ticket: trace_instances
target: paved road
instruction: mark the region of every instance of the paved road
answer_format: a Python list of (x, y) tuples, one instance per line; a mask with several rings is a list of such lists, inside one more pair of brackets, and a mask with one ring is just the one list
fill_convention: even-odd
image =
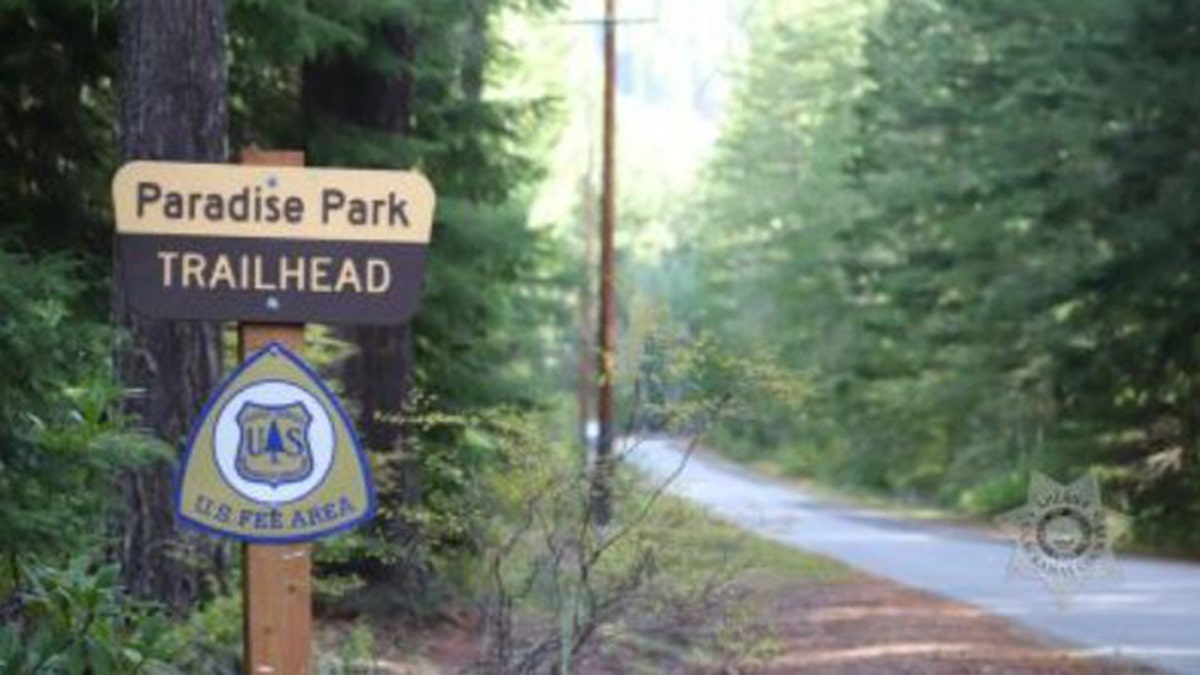
[[(922, 523), (831, 505), (794, 486), (757, 476), (742, 468), (709, 456), (694, 455), (670, 490), (703, 505), (722, 518), (782, 543), (835, 558), (859, 569), (1008, 617), (1039, 635), (1078, 646), (1090, 652), (1136, 659), (1176, 672), (1200, 674), (1200, 566), (1119, 556), (1122, 581), (1093, 581), (1074, 596), (1069, 608), (1060, 611), (1049, 591), (1036, 580), (1008, 579), (1007, 568), (1013, 549), (1006, 541), (955, 528)], [(682, 445), (667, 439), (643, 440), (629, 455), (629, 460), (654, 479), (668, 476), (683, 460)]]

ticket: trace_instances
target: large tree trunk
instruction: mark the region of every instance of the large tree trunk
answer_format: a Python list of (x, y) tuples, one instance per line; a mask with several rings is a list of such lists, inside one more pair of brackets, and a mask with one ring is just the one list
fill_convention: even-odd
[[(222, 0), (124, 0), (120, 13), (121, 99), (119, 141), (122, 160), (149, 159), (221, 162), (226, 160), (226, 79), (222, 55), (226, 28)], [(131, 392), (124, 408), (140, 425), (179, 449), (193, 420), (221, 373), (220, 325), (204, 323), (149, 320), (131, 314), (118, 284), (114, 285), (114, 313), (116, 322), (129, 332), (117, 351), (117, 367), (124, 386)], [(138, 596), (159, 600), (178, 610), (190, 606), (201, 592), (204, 577), (222, 578), (228, 549), (207, 538), (179, 531), (173, 517), (172, 467), (165, 464), (132, 474), (124, 479), (129, 512), (119, 526), (122, 537), (118, 554), (126, 587)], [(120, 258), (115, 259), (114, 274), (120, 279)]]
[[(358, 428), (369, 451), (387, 456), (379, 479), (381, 512), (386, 515), (377, 522), (388, 539), (404, 550), (419, 551), (420, 533), (396, 512), (421, 498), (420, 475), (415, 463), (404, 453), (402, 429), (395, 423), (408, 395), (413, 363), (413, 341), (410, 325), (349, 327), (338, 332), (357, 349), (341, 365), (339, 374), (349, 397), (359, 404)], [(310, 139), (323, 132), (346, 125), (391, 134), (410, 133), (413, 87), (412, 75), (406, 67), (387, 74), (345, 53), (307, 64), (304, 69), (303, 93), (306, 122)], [(394, 595), (414, 600), (428, 584), (431, 574), (427, 560), (407, 559), (398, 565), (368, 564), (356, 571), (374, 582), (385, 582)], [(375, 38), (406, 64), (412, 64), (416, 46), (409, 31), (399, 22), (388, 22), (379, 27)], [(309, 147), (309, 156), (317, 162), (339, 163), (345, 158), (323, 156), (319, 148)]]
[(488, 55), (488, 22), (490, 9), (489, 0), (467, 0), (467, 23), (463, 45), (462, 68), (460, 80), (465, 98), (472, 102), (479, 102), (484, 88), (485, 69)]
[[(348, 125), (379, 132), (402, 134), (409, 133), (413, 82), (407, 69), (385, 74), (345, 53), (305, 66), (303, 88), (304, 108), (310, 138), (327, 129)], [(378, 414), (397, 414), (407, 394), (413, 350), (411, 333), (407, 325), (395, 326), (361, 326), (343, 330), (342, 334), (358, 347), (357, 353), (344, 363), (341, 374), (348, 393), (360, 406), (359, 429), (367, 446), (373, 451), (386, 451), (400, 447), (400, 430), (396, 424), (380, 422)], [(404, 27), (396, 22), (378, 27), (378, 38), (404, 62), (411, 63), (415, 52), (412, 41)], [(344, 158), (322, 156), (317, 148), (310, 148), (310, 156), (318, 162), (337, 163)]]

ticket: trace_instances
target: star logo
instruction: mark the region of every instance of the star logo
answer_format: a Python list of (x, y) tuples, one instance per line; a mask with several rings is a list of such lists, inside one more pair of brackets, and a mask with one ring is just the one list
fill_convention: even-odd
[(1123, 516), (1104, 507), (1101, 501), (1099, 482), (1094, 473), (1088, 473), (1069, 485), (1063, 485), (1042, 474), (1033, 472), (1026, 504), (1022, 507), (998, 516), (995, 522), (1017, 543), (1009, 568), (1009, 576), (1013, 578), (1039, 578), (1050, 589), (1060, 607), (1067, 607), (1071, 594), (1090, 579), (1119, 579), (1121, 574), (1112, 551), (1113, 540), (1124, 530)]

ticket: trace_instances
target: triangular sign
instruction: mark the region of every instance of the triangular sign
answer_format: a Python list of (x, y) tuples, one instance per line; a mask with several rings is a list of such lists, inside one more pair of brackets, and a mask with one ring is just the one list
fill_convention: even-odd
[(279, 343), (272, 343), (250, 357), (222, 384), (208, 402), (190, 436), (176, 492), (176, 513), (182, 521), (210, 533), (250, 542), (277, 543), (311, 540), (342, 531), (374, 516), (375, 495), (367, 460), (346, 411), (306, 363)]

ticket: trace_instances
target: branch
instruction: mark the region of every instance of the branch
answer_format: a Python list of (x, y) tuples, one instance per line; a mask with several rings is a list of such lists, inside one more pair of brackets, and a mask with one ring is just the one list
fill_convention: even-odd
[[(626, 524), (611, 537), (602, 543), (591, 555), (588, 562), (592, 564), (608, 549), (617, 541), (626, 536), (646, 519), (654, 506), (670, 486), (682, 473), (699, 444), (700, 435), (696, 434), (691, 437), (678, 464), (668, 476), (653, 490), (635, 518)], [(714, 411), (718, 411), (733, 397), (727, 393), (717, 403), (714, 407)]]

